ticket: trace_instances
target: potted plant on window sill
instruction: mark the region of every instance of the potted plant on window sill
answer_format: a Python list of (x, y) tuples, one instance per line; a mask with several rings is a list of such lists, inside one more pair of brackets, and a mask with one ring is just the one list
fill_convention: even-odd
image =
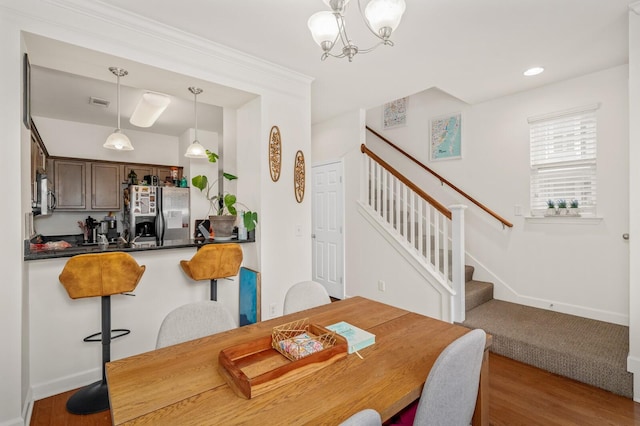
[[(214, 232), (214, 238), (219, 239), (231, 239), (233, 234), (233, 230), (237, 217), (237, 205), (245, 208), (242, 225), (250, 232), (254, 230), (258, 221), (258, 216), (256, 212), (252, 212), (243, 204), (238, 202), (235, 194), (227, 193), (217, 193), (217, 178), (213, 183), (209, 183), (209, 180), (206, 175), (199, 175), (192, 178), (192, 185), (200, 190), (205, 196), (209, 202), (210, 206), (208, 213), (209, 219)], [(237, 179), (237, 176), (227, 173), (223, 173), (223, 177), (229, 181)], [(217, 155), (207, 150), (210, 162), (215, 162), (218, 157)]]
[(556, 208), (555, 202), (553, 200), (549, 199), (548, 201), (547, 199), (547, 210), (545, 214), (545, 216), (554, 216), (559, 213), (558, 212)]
[(574, 199), (570, 201), (567, 215), (572, 216), (578, 217), (580, 216), (579, 209), (579, 203), (577, 199)]

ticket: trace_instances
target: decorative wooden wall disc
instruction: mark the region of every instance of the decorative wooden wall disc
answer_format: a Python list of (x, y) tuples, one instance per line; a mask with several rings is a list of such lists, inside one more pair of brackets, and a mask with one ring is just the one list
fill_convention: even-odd
[(295, 158), (294, 171), (294, 190), (296, 199), (298, 203), (301, 203), (304, 197), (305, 187), (305, 162), (303, 152), (299, 150), (296, 154)]
[(280, 176), (281, 168), (281, 158), (282, 152), (281, 139), (281, 135), (278, 127), (274, 125), (271, 129), (269, 139), (269, 166), (271, 178), (274, 182), (278, 181)]

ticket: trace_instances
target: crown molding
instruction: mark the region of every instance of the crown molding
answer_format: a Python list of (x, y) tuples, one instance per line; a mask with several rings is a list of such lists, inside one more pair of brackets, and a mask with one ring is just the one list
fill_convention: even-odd
[(640, 1), (636, 1), (629, 4), (629, 9), (635, 13), (635, 14), (640, 15)]
[(159, 40), (172, 43), (217, 59), (223, 62), (230, 63), (262, 72), (277, 78), (285, 78), (306, 85), (310, 85), (314, 78), (276, 64), (223, 45), (216, 42), (170, 26), (148, 18), (116, 7), (101, 0), (97, 0), (89, 2), (85, 0), (44, 0), (46, 3), (94, 18)]

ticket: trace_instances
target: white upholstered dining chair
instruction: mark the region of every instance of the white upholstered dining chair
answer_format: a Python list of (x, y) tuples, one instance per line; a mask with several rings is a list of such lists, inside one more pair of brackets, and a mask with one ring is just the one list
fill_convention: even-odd
[(323, 285), (314, 281), (304, 281), (293, 285), (286, 293), (284, 303), (284, 314), (287, 314), (300, 311), (322, 305), (331, 303), (330, 297), (327, 291)]
[(481, 329), (475, 329), (457, 339), (444, 349), (437, 359), (430, 371), (425, 383), (418, 405), (413, 425), (426, 426), (451, 426), (470, 425), (475, 408), (478, 391), (480, 374), (486, 339), (486, 333)]
[(164, 319), (161, 325), (157, 338), (156, 348), (160, 348), (180, 343), (235, 328), (237, 328), (237, 323), (231, 314), (224, 305), (220, 302), (208, 300), (199, 302), (190, 303), (179, 307), (170, 312)]
[(353, 415), (340, 424), (339, 426), (382, 426), (381, 415), (376, 411), (372, 409), (365, 409)]

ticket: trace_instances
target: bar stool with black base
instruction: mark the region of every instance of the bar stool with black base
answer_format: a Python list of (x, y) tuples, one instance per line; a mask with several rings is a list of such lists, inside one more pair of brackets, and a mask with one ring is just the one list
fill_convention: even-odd
[(242, 250), (239, 244), (233, 243), (226, 243), (222, 244), (209, 244), (201, 247), (189, 261), (181, 260), (180, 264), (185, 273), (193, 280), (210, 280), (210, 300), (217, 300), (217, 279), (231, 277), (237, 275), (243, 258)]
[(111, 330), (111, 295), (131, 292), (135, 289), (145, 270), (145, 266), (138, 265), (134, 258), (127, 253), (119, 252), (88, 254), (75, 256), (68, 261), (59, 277), (60, 281), (65, 288), (70, 298), (74, 299), (90, 297), (101, 297), (101, 331), (85, 338), (85, 342), (102, 341), (102, 380), (98, 381), (79, 390), (71, 396), (67, 402), (67, 411), (76, 414), (91, 414), (109, 409), (109, 401), (105, 370), (106, 363), (110, 361), (110, 340), (129, 334), (130, 330), (122, 329)]

